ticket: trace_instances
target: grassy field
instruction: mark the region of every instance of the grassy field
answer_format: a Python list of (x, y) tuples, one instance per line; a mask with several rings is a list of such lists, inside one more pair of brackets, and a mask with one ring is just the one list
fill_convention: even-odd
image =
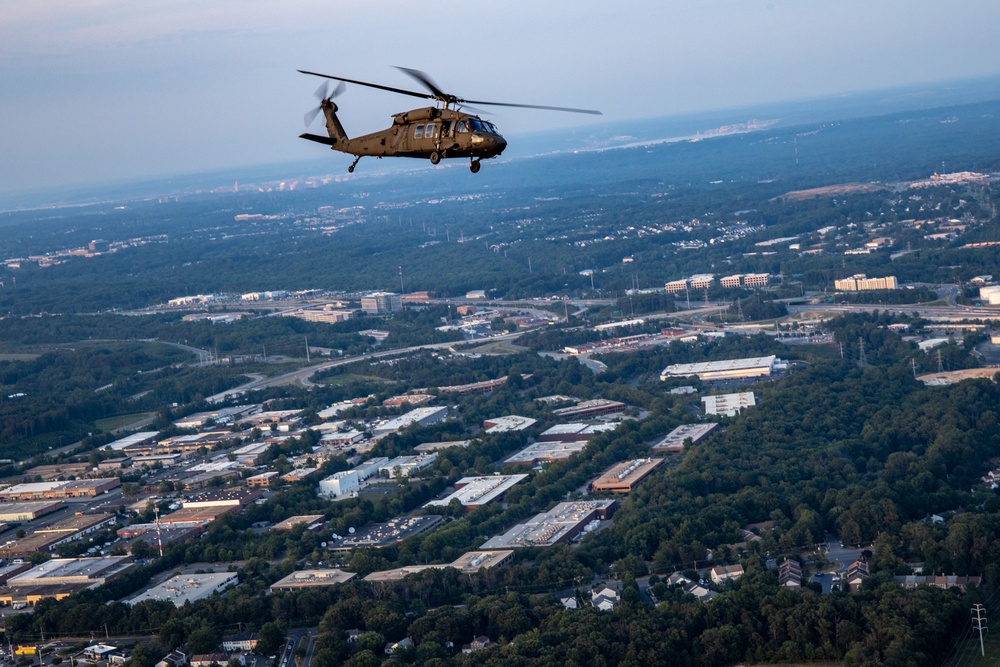
[(138, 421), (156, 416), (157, 412), (147, 412), (143, 413), (137, 413), (126, 415), (122, 415), (99, 420), (95, 421), (95, 426), (100, 429), (106, 431), (110, 431), (121, 428)]

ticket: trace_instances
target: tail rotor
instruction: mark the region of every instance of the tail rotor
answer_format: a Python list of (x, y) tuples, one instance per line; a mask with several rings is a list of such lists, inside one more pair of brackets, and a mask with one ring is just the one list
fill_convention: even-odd
[(332, 104), (332, 100), (342, 94), (346, 88), (346, 84), (341, 81), (331, 92), (329, 82), (325, 82), (316, 90), (315, 95), (320, 101), (320, 105), (307, 112), (304, 116), (304, 121), (306, 128), (310, 127), (320, 113), (327, 107)]

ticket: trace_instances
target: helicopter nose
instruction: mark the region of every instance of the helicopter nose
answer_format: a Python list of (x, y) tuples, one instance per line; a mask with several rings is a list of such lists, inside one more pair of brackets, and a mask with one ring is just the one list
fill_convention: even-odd
[(496, 148), (497, 154), (502, 153), (505, 148), (506, 148), (507, 144), (506, 140), (500, 135), (496, 135), (495, 141), (496, 143)]

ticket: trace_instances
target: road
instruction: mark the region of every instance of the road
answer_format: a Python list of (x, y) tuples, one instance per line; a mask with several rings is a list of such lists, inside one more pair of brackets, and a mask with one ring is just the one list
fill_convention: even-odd
[[(214, 403), (221, 402), (249, 391), (288, 384), (306, 384), (311, 376), (320, 371), (365, 360), (408, 354), (425, 349), (448, 349), (465, 341), (442, 342), (409, 347), (392, 349), (348, 357), (344, 357), (329, 361), (319, 363), (269, 378), (260, 377), (246, 384), (214, 395), (207, 398), (207, 402)], [(514, 332), (476, 341), (481, 343), (509, 340), (513, 340), (523, 335), (526, 331)]]

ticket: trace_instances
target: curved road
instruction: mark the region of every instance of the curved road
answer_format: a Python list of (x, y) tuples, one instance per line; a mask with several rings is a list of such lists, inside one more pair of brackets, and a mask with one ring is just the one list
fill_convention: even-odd
[[(312, 384), (307, 380), (317, 372), (331, 368), (365, 360), (405, 354), (424, 349), (447, 349), (467, 341), (452, 341), (450, 342), (428, 344), (403, 348), (398, 348), (338, 359), (319, 363), (276, 376), (270, 378), (260, 377), (248, 383), (211, 396), (206, 399), (210, 403), (220, 402), (249, 391), (288, 384), (296, 383), (308, 386)], [(490, 342), (515, 339), (527, 332), (522, 331), (497, 336), (482, 340), (482, 342)]]

